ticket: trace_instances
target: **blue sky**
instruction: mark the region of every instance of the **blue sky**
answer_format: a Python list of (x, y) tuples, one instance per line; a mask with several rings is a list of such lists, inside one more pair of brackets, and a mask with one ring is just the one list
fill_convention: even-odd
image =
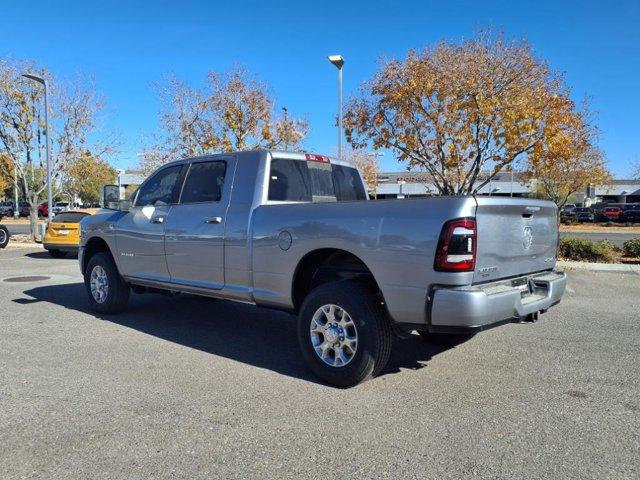
[[(487, 26), (505, 32), (509, 38), (527, 37), (538, 55), (547, 59), (553, 68), (563, 71), (576, 99), (590, 96), (602, 134), (600, 140), (616, 177), (628, 175), (630, 161), (640, 161), (640, 121), (640, 0), (608, 2), (533, 1), (529, 2), (505, 1), (460, 2), (450, 1), (370, 1), (276, 2), (137, 1), (65, 2), (0, 0), (0, 56), (35, 60), (61, 77), (72, 77), (79, 72), (94, 78), (97, 87), (108, 102), (107, 126), (120, 132), (124, 142), (121, 155), (114, 162), (123, 168), (136, 164), (136, 154), (144, 145), (142, 137), (156, 129), (158, 104), (150, 84), (169, 71), (195, 85), (202, 83), (208, 69), (224, 70), (241, 63), (270, 86), (279, 108), (285, 105), (293, 115), (306, 117), (312, 128), (304, 147), (311, 151), (335, 153), (336, 72), (326, 59), (327, 54), (340, 53), (345, 57), (345, 95), (346, 99), (374, 72), (383, 58), (403, 57), (410, 48), (434, 43), (443, 38), (460, 40)], [(384, 170), (403, 169), (386, 153), (381, 162)]]

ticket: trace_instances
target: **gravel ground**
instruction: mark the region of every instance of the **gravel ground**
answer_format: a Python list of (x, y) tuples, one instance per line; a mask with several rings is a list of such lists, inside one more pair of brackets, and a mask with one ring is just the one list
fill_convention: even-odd
[(283, 313), (189, 296), (134, 295), (128, 313), (99, 319), (88, 312), (76, 260), (51, 260), (45, 252), (14, 249), (0, 251), (0, 277), (43, 275), (51, 279), (21, 283), (0, 282), (0, 479), (280, 478), (537, 478), (614, 479), (637, 478), (640, 461), (640, 276), (634, 273), (570, 272), (569, 289), (562, 302), (534, 324), (504, 326), (483, 333), (448, 351), (426, 345), (417, 335), (397, 341), (389, 366), (381, 377), (345, 391), (319, 384), (302, 365), (295, 339), (293, 318)]

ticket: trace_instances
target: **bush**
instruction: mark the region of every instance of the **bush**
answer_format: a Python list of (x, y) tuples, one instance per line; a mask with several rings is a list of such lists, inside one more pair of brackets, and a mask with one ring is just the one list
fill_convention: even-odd
[(638, 237), (624, 242), (623, 249), (625, 256), (632, 257), (640, 257), (640, 237)]
[(614, 245), (610, 242), (606, 240), (598, 242), (594, 242), (586, 239), (571, 237), (560, 239), (559, 250), (560, 257), (570, 260), (610, 263), (616, 261), (616, 250)]

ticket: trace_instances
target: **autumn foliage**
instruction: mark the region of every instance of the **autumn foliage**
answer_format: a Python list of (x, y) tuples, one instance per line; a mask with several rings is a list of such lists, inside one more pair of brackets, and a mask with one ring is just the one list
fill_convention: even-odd
[(281, 117), (274, 114), (275, 102), (269, 95), (266, 87), (252, 78), (245, 70), (238, 68), (226, 73), (209, 72), (204, 89), (196, 89), (174, 77), (169, 78), (165, 84), (156, 85), (162, 105), (160, 127), (163, 138), (144, 153), (143, 168), (150, 170), (167, 161), (184, 157), (261, 148), (275, 149), (279, 148), (297, 150), (309, 127), (305, 121), (289, 117), (286, 111)]
[[(354, 148), (392, 149), (407, 167), (423, 169), (428, 173), (435, 188), (442, 194), (458, 195), (475, 193), (506, 166), (518, 164), (527, 169), (534, 168), (541, 173), (543, 163), (581, 157), (585, 150), (584, 136), (589, 137), (588, 144), (592, 147), (591, 131), (581, 115), (576, 111), (561, 77), (551, 71), (545, 62), (535, 57), (526, 42), (507, 42), (504, 38), (482, 33), (476, 38), (458, 44), (443, 42), (420, 51), (412, 50), (404, 60), (389, 60), (363, 87), (359, 95), (349, 103), (345, 117), (346, 135)], [(480, 171), (489, 171), (491, 175), (479, 177)], [(581, 141), (574, 144), (573, 135)]]

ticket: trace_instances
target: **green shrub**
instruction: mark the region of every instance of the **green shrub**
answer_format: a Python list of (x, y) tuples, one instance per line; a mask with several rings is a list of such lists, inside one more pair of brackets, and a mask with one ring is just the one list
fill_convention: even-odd
[(569, 260), (599, 262), (607, 263), (614, 262), (616, 258), (614, 245), (610, 242), (606, 240), (598, 242), (594, 242), (586, 239), (571, 237), (560, 239), (559, 250), (560, 256)]
[(623, 247), (624, 254), (629, 257), (640, 257), (640, 237), (638, 237), (624, 242)]

